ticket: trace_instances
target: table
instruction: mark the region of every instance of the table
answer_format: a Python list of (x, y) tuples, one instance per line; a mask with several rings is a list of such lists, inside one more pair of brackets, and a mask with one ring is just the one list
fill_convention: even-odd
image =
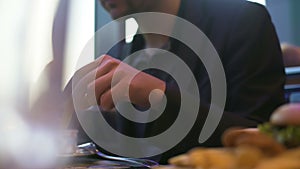
[(125, 169), (123, 168), (132, 169), (144, 169), (147, 167), (135, 166), (132, 165), (130, 167), (129, 164), (125, 162), (114, 161), (106, 160), (102, 159), (95, 155), (89, 155), (91, 156), (78, 157), (66, 158), (62, 158), (58, 159), (58, 163), (55, 169)]

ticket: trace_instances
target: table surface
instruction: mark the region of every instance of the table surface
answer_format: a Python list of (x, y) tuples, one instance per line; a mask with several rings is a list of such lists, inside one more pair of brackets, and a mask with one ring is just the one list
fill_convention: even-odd
[(136, 169), (143, 169), (146, 167), (136, 166), (129, 166), (127, 162), (112, 161), (100, 159), (99, 157), (95, 155), (91, 155), (91, 156), (78, 157), (74, 157), (70, 158), (71, 157), (63, 158), (58, 159), (58, 163), (55, 169), (121, 169), (125, 168)]

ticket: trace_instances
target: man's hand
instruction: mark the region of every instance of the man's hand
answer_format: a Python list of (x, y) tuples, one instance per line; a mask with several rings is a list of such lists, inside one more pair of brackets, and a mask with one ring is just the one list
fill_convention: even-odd
[[(111, 111), (115, 108), (115, 104), (118, 102), (126, 101), (139, 106), (146, 108), (150, 106), (149, 97), (150, 93), (154, 90), (152, 97), (159, 102), (163, 98), (163, 94), (165, 90), (165, 82), (157, 78), (145, 73), (138, 70), (118, 60), (107, 55), (105, 55), (98, 59), (94, 62), (84, 67), (77, 72), (79, 78), (75, 78), (75, 89), (80, 89), (75, 91), (79, 98), (87, 98), (88, 101), (82, 99), (82, 106), (86, 107), (86, 104), (90, 105), (97, 104), (105, 111)], [(156, 92), (159, 90), (160, 92)]]

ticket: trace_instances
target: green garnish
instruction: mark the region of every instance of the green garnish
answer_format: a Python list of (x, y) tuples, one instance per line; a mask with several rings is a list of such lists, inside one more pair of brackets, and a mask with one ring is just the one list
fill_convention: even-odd
[(263, 123), (265, 124), (258, 125), (258, 129), (262, 132), (269, 135), (279, 142), (280, 143), (285, 145), (290, 148), (291, 147), (293, 147), (300, 146), (300, 126), (275, 126), (270, 123)]

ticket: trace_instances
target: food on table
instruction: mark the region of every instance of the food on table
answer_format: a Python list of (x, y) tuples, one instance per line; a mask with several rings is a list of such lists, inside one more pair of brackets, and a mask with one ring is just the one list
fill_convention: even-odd
[(300, 160), (299, 162), (300, 156), (300, 148), (296, 148), (287, 151), (274, 158), (266, 159), (268, 160), (263, 161), (257, 165), (255, 169), (299, 169), (300, 167)]
[(295, 147), (300, 146), (300, 126), (294, 125), (287, 125), (281, 126), (275, 125), (271, 123), (266, 123), (258, 126), (261, 132), (266, 134), (270, 136), (280, 143), (283, 144), (288, 147)]
[(231, 147), (235, 147), (241, 145), (247, 145), (259, 148), (260, 149), (267, 155), (272, 156), (282, 153), (286, 149), (285, 146), (279, 143), (271, 137), (263, 133), (256, 129), (229, 129), (224, 133), (223, 138), (223, 142), (224, 146)]
[[(225, 147), (221, 148), (195, 148), (184, 154), (171, 158), (168, 162), (172, 165), (166, 166), (159, 166), (158, 169), (300, 169), (300, 147), (289, 149), (284, 143), (290, 143), (290, 141), (286, 142), (286, 141), (279, 143), (276, 137), (277, 133), (273, 131), (273, 126), (268, 123), (260, 126), (259, 129), (230, 129), (223, 134), (223, 143)], [(299, 139), (299, 136), (294, 133), (294, 130), (289, 129), (283, 132), (294, 135)], [(290, 138), (293, 136), (288, 136), (284, 135), (283, 138)]]

